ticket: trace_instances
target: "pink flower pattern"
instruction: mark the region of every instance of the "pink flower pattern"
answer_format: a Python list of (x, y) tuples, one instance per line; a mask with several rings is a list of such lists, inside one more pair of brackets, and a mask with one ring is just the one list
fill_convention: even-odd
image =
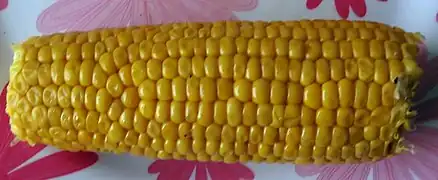
[(114, 27), (122, 27), (130, 25), (156, 24), (163, 23), (187, 21), (211, 21), (237, 19), (233, 12), (236, 11), (246, 11), (254, 9), (257, 5), (258, 0), (57, 0), (54, 4), (49, 7), (40, 14), (37, 20), (37, 29), (42, 33), (53, 33), (63, 31), (84, 31), (97, 28)]
[(250, 180), (254, 179), (254, 175), (252, 171), (244, 165), (240, 164), (211, 163), (204, 163), (191, 161), (177, 160), (158, 160), (149, 166), (148, 172), (152, 174), (158, 173), (157, 180), (189, 180), (194, 170), (196, 171), (195, 176), (195, 180), (207, 180), (208, 174), (212, 180)]
[[(379, 161), (375, 163), (367, 163), (350, 165), (296, 166), (295, 170), (297, 174), (303, 177), (317, 175), (317, 180), (366, 180), (372, 171), (374, 180), (415, 180), (414, 175), (422, 180), (430, 179), (438, 176), (438, 142), (436, 138), (438, 135), (438, 129), (419, 125), (415, 131), (411, 133), (405, 133), (406, 145), (414, 147), (414, 153), (406, 152), (391, 158)], [(430, 90), (438, 83), (438, 73), (436, 70), (438, 67), (438, 56), (428, 61), (427, 53), (427, 49), (425, 45), (421, 43), (419, 56), (417, 59), (419, 64), (424, 70), (424, 75), (420, 81), (420, 85), (416, 95), (415, 100), (420, 100), (425, 97)], [(419, 115), (415, 119), (416, 123), (422, 123), (426, 121), (438, 118), (438, 113), (436, 108), (438, 107), (438, 98), (436, 97), (416, 105), (413, 109), (417, 110)]]
[(97, 154), (88, 152), (77, 152), (75, 153), (63, 151), (46, 156), (31, 163), (20, 167), (22, 164), (44, 149), (44, 145), (29, 146), (26, 142), (20, 142), (16, 143), (12, 142), (14, 138), (9, 125), (9, 118), (5, 111), (6, 103), (6, 86), (5, 86), (0, 96), (0, 173), (0, 180), (44, 180), (66, 175), (88, 167), (94, 164), (98, 159)]
[[(337, 11), (340, 17), (346, 19), (349, 17), (350, 9), (351, 8), (354, 13), (359, 17), (363, 17), (366, 15), (367, 11), (366, 1), (364, 0), (334, 0), (334, 4)], [(315, 9), (321, 4), (323, 0), (307, 0), (306, 5), (307, 8), (311, 10)], [(377, 0), (382, 2), (386, 2), (388, 0)]]
[(0, 11), (1, 11), (7, 8), (8, 4), (8, 0), (0, 0)]

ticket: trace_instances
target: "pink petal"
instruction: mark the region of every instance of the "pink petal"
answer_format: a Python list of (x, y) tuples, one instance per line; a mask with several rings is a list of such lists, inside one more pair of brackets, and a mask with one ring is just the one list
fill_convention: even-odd
[(5, 108), (6, 110), (6, 103), (7, 85), (9, 84), (6, 84), (3, 88), (1, 93), (0, 96), (0, 158), (1, 156), (1, 152), (5, 151), (5, 149), (9, 147), (9, 144), (13, 137), (12, 133), (10, 132), (9, 117), (6, 113)]
[(437, 12), (435, 19), (436, 22), (438, 22), (438, 14)]
[(93, 0), (58, 0), (52, 5), (40, 14), (37, 20), (37, 29), (43, 33), (53, 33), (66, 30), (69, 31), (85, 31), (97, 28), (126, 26), (129, 22), (130, 10), (130, 6), (131, 1)]
[(369, 164), (363, 163), (365, 164), (360, 164), (356, 165), (356, 169), (353, 172), (349, 180), (367, 180), (371, 169), (371, 165)]
[(159, 173), (157, 180), (189, 180), (192, 173), (195, 167), (195, 163), (189, 161), (171, 160), (156, 160), (154, 163), (149, 166), (148, 171), (148, 172), (153, 174), (158, 173)]
[(414, 108), (413, 109), (417, 111), (418, 115), (415, 118), (415, 122), (418, 123), (427, 122), (427, 121), (436, 119), (438, 116), (438, 97), (437, 97), (426, 100), (418, 105), (414, 106)]
[(249, 168), (244, 165), (240, 164), (235, 164), (215, 163), (208, 163), (207, 165), (207, 169), (209, 173), (212, 180), (232, 179), (236, 179), (250, 180), (254, 179), (254, 174)]
[(5, 171), (9, 172), (19, 166), (26, 161), (46, 147), (43, 145), (37, 145), (33, 147), (29, 146), (26, 142), (20, 142), (14, 146), (9, 147), (9, 146), (10, 142), (6, 143), (6, 144), (9, 148), (5, 150), (5, 151), (1, 153), (0, 157), (0, 161), (5, 162), (1, 165), (7, 170)]
[(364, 17), (366, 15), (367, 9), (366, 5), (365, 0), (350, 0), (350, 5), (354, 13), (359, 17)]
[(296, 165), (295, 167), (295, 171), (299, 176), (303, 177), (312, 176), (323, 172), (323, 167), (314, 165)]
[[(325, 166), (323, 172), (318, 175), (317, 180), (332, 180), (333, 175), (336, 171), (340, 169), (340, 167), (338, 166), (332, 166), (328, 165), (330, 166)], [(334, 177), (333, 180), (335, 179)]]
[(8, 0), (0, 0), (0, 11), (6, 9), (6, 8), (8, 5)]
[(352, 175), (356, 169), (357, 167), (357, 165), (335, 165), (338, 167), (334, 173), (332, 174), (331, 179), (349, 179)]
[(225, 9), (228, 9), (232, 11), (248, 11), (253, 9), (257, 7), (258, 3), (258, 0), (223, 0), (219, 1), (211, 1), (217, 4), (217, 6), (221, 7)]
[(405, 164), (409, 164), (409, 166), (413, 173), (420, 179), (429, 179), (430, 177), (434, 177), (438, 176), (438, 175), (435, 171), (435, 173), (428, 168), (427, 168), (423, 165), (421, 161), (412, 156), (404, 156), (402, 159), (403, 163)]
[(390, 163), (388, 163), (388, 160), (383, 160), (374, 164), (373, 172), (374, 180), (395, 180), (393, 175), (393, 171), (392, 167)]
[(335, 0), (335, 6), (337, 11), (340, 16), (344, 19), (348, 18), (349, 14), (350, 2), (350, 0)]
[(306, 7), (309, 9), (314, 9), (316, 8), (321, 4), (322, 0), (307, 0), (306, 3)]
[(399, 155), (394, 157), (389, 160), (391, 163), (392, 164), (395, 177), (396, 180), (415, 180), (409, 170), (409, 166), (406, 166), (408, 165), (402, 162), (404, 161), (400, 160), (406, 156), (407, 155)]
[(97, 154), (88, 152), (75, 152), (75, 153), (63, 151), (64, 152), (58, 152), (38, 160), (32, 163), (18, 169), (9, 174), (10, 179), (31, 180), (43, 180), (57, 177), (69, 174), (81, 170), (90, 166), (97, 162), (98, 158)]
[(198, 163), (196, 166), (196, 171), (195, 180), (205, 180), (209, 179), (207, 177), (207, 173), (206, 164), (204, 163)]
[[(210, 21), (227, 20), (231, 19), (234, 15), (232, 11), (231, 10), (217, 5), (218, 3), (214, 1), (208, 0), (184, 0), (180, 2), (183, 2), (185, 8), (180, 11), (189, 10), (189, 13), (185, 13), (190, 15), (190, 21)], [(184, 13), (180, 13), (178, 14), (182, 14)]]

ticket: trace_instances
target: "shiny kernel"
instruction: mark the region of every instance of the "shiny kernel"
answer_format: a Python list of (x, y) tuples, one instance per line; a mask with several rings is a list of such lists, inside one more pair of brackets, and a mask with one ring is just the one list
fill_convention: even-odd
[(275, 47), (274, 40), (265, 38), (261, 40), (260, 55), (266, 57), (271, 57), (275, 55)]
[(323, 41), (322, 48), (323, 52), (322, 52), (324, 57), (328, 59), (334, 59), (339, 57), (339, 48), (337, 42), (333, 41), (325, 41), (324, 43)]
[(256, 126), (252, 126), (250, 127), (249, 136), (249, 142), (253, 144), (257, 144), (261, 142), (263, 138), (263, 134), (262, 129), (260, 126), (254, 125)]
[(199, 91), (200, 97), (203, 101), (210, 102), (216, 100), (217, 96), (216, 84), (215, 79), (211, 78), (201, 78), (201, 79), (199, 83)]
[(381, 99), (382, 105), (387, 106), (391, 106), (393, 105), (395, 101), (394, 94), (396, 87), (396, 85), (391, 82), (386, 82), (382, 87), (382, 101)]
[[(37, 85), (38, 83), (38, 69), (40, 65), (41, 64), (37, 61), (33, 60), (29, 61), (27, 61), (23, 66), (21, 72), (22, 75), (25, 81), (30, 85)], [(72, 69), (71, 64), (69, 64), (69, 66), (66, 65), (66, 69), (67, 71)], [(64, 74), (65, 76), (65, 71)], [(68, 70), (67, 68), (68, 67)]]
[(171, 122), (167, 122), (163, 124), (161, 130), (161, 134), (164, 139), (167, 140), (175, 141), (178, 137), (178, 127), (175, 123)]
[(315, 62), (316, 67), (316, 81), (319, 83), (324, 83), (329, 80), (330, 80), (330, 65), (328, 60), (324, 59), (320, 59)]
[(257, 104), (261, 104), (268, 103), (270, 98), (270, 88), (266, 88), (270, 86), (270, 82), (268, 80), (264, 79), (259, 79), (255, 81), (254, 82), (252, 88), (252, 98), (253, 102)]
[[(51, 66), (48, 64), (42, 64), (39, 66), (38, 73), (38, 84), (44, 87), (46, 87), (51, 84), (52, 84), (51, 73)], [(11, 75), (10, 77), (12, 77)]]
[(297, 39), (293, 39), (289, 41), (289, 58), (295, 60), (301, 60), (305, 58), (306, 47), (305, 46), (304, 41), (302, 41)]
[(206, 129), (205, 133), (205, 137), (207, 141), (218, 141), (222, 139), (220, 139), (221, 137), (221, 132), (222, 130), (220, 125), (216, 124), (213, 124), (209, 125)]
[(80, 85), (84, 86), (88, 86), (92, 84), (93, 73), (93, 69), (95, 65), (95, 62), (92, 60), (84, 60), (81, 65), (80, 67), (79, 76), (79, 81)]
[(339, 44), (340, 53), (340, 57), (343, 59), (346, 59), (353, 58), (353, 52), (352, 45), (350, 41), (340, 41)]
[(207, 37), (205, 44), (206, 42), (206, 55), (212, 57), (216, 57), (220, 55), (220, 45), (219, 40), (212, 37), (208, 38)]
[(233, 94), (233, 85), (232, 80), (223, 78), (221, 78), (217, 80), (217, 96), (219, 100), (226, 100), (230, 98)]
[(402, 61), (396, 60), (388, 60), (389, 67), (390, 79), (392, 81), (396, 78), (398, 77), (405, 71), (405, 67)]
[(375, 72), (374, 60), (370, 58), (359, 58), (357, 64), (358, 62), (358, 75), (360, 80), (367, 82), (369, 82), (373, 80)]
[(350, 107), (353, 105), (354, 99), (354, 85), (350, 80), (346, 79), (342, 79), (342, 80), (338, 82), (339, 103), (339, 105), (342, 107)]
[(246, 102), (244, 105), (242, 112), (243, 114), (243, 120), (242, 120), (244, 125), (249, 126), (254, 125), (256, 123), (257, 113), (257, 104), (256, 104), (252, 102)]
[(225, 101), (216, 101), (214, 105), (214, 122), (217, 124), (223, 125), (224, 124), (227, 122), (227, 102)]
[(98, 124), (98, 128), (99, 132), (103, 134), (107, 134), (111, 125), (111, 122), (109, 118), (108, 118), (106, 114), (101, 113), (99, 117)]
[(133, 80), (131, 74), (131, 64), (126, 64), (128, 65), (123, 66), (119, 71), (118, 73), (119, 77), (123, 84), (127, 86), (131, 86), (133, 84)]
[(99, 89), (96, 95), (96, 109), (97, 111), (102, 113), (107, 112), (109, 108), (112, 101), (112, 98), (110, 93), (105, 89)]
[(301, 139), (301, 145), (304, 146), (313, 146), (315, 143), (316, 136), (317, 130), (317, 128), (313, 126), (304, 126), (302, 130)]
[(104, 88), (106, 84), (106, 79), (107, 81), (108, 76), (105, 72), (100, 65), (96, 65), (94, 68), (92, 78), (92, 84), (97, 88)]
[(89, 111), (86, 117), (85, 122), (85, 129), (89, 132), (97, 132), (98, 122), (99, 117), (99, 113), (95, 111)]
[(384, 41), (376, 40), (371, 40), (370, 43), (370, 57), (376, 59), (381, 59), (385, 58), (385, 54)]
[(382, 94), (382, 90), (381, 86), (374, 82), (369, 85), (368, 94), (367, 105), (366, 105), (369, 110), (372, 110), (376, 108), (381, 104)]
[(348, 79), (352, 80), (356, 80), (358, 76), (358, 62), (354, 59), (346, 59), (344, 62), (345, 71), (345, 75)]
[(118, 120), (119, 123), (123, 128), (128, 129), (132, 129), (133, 127), (133, 121), (135, 114), (135, 109), (129, 108), (125, 108), (123, 112), (121, 114)]
[(343, 146), (347, 142), (348, 134), (347, 130), (345, 128), (335, 127), (333, 130), (332, 138), (331, 147), (339, 147)]
[(370, 113), (370, 112), (365, 109), (358, 109), (355, 111), (354, 118), (354, 125), (359, 127), (363, 127), (368, 125), (369, 123), (370, 117), (369, 119)]
[(324, 108), (320, 108), (316, 113), (316, 124), (319, 126), (325, 127), (332, 126), (335, 124), (336, 120), (335, 112), (332, 110)]
[(218, 59), (218, 67), (219, 73), (222, 78), (232, 78), (233, 76), (233, 64), (234, 66), (233, 57), (231, 56), (220, 56)]
[(164, 60), (162, 66), (163, 70), (162, 70), (164, 78), (171, 79), (177, 76), (178, 75), (178, 71), (177, 69), (178, 63), (177, 59), (172, 58), (168, 58)]
[(315, 142), (316, 147), (328, 147), (326, 146), (330, 145), (332, 137), (331, 138), (332, 132), (332, 128), (330, 127), (318, 127), (317, 130)]
[(355, 119), (353, 110), (349, 108), (339, 108), (337, 111), (337, 116), (336, 121), (338, 126), (345, 127), (349, 127), (353, 125)]
[(368, 97), (368, 88), (366, 83), (362, 81), (359, 80), (355, 82), (355, 86), (354, 103), (354, 108), (363, 108), (366, 106)]
[(271, 124), (273, 120), (272, 115), (273, 117), (273, 109), (272, 105), (268, 104), (260, 104), (258, 105), (257, 114), (257, 124), (264, 127), (265, 126), (267, 126)]
[(117, 74), (112, 74), (108, 79), (106, 83), (106, 88), (111, 95), (115, 98), (116, 98), (122, 95), (124, 88), (122, 82)]
[(227, 121), (230, 126), (235, 127), (241, 124), (242, 122), (243, 117), (242, 114), (243, 108), (243, 104), (240, 102), (235, 98), (230, 98), (227, 102), (227, 117)]
[(270, 94), (270, 100), (271, 104), (277, 105), (284, 104), (287, 99), (288, 90), (286, 84), (280, 81), (276, 80), (274, 80), (273, 82), (272, 80), (270, 87), (271, 87)]
[(363, 128), (354, 127), (350, 127), (349, 130), (349, 136), (348, 140), (349, 138), (349, 143), (351, 144), (355, 144), (361, 141), (362, 139), (363, 141)]
[(305, 45), (307, 50), (306, 57), (307, 60), (311, 60), (312, 61), (317, 59), (321, 57), (322, 55), (322, 47), (321, 42), (320, 42), (316, 40), (308, 40), (310, 41), (306, 41)]
[(113, 57), (110, 53), (106, 53), (102, 55), (99, 60), (99, 63), (102, 68), (106, 73), (111, 74), (115, 73), (117, 70), (117, 68), (114, 61)]
[(260, 60), (257, 58), (250, 58), (246, 66), (245, 78), (251, 81), (255, 81), (261, 77), (262, 75), (262, 66)]
[(335, 81), (328, 81), (322, 85), (322, 105), (327, 108), (332, 109), (333, 109), (337, 108), (339, 104), (339, 100), (338, 87)]
[(152, 59), (148, 61), (147, 64), (146, 72), (147, 76), (148, 77), (153, 80), (159, 80), (162, 76), (162, 64), (160, 60), (156, 59)]
[(301, 125), (305, 126), (309, 125), (308, 126), (315, 124), (316, 113), (315, 110), (312, 109), (306, 106), (302, 106), (301, 111)]
[(304, 60), (302, 64), (302, 68), (301, 72), (300, 81), (303, 86), (307, 86), (313, 83), (316, 79), (316, 65), (313, 61), (309, 60)]
[(233, 86), (234, 96), (239, 100), (243, 102), (247, 102), (247, 101), (251, 100), (251, 90), (252, 86), (251, 82), (245, 79), (240, 79), (236, 81), (235, 81)]
[(137, 88), (131, 87), (125, 89), (121, 97), (121, 100), (124, 105), (129, 108), (136, 108), (140, 100), (137, 90)]
[(275, 50), (277, 57), (282, 57), (287, 58), (289, 54), (289, 47), (288, 43), (289, 43), (287, 39), (285, 38), (276, 38), (275, 41)]
[[(43, 88), (38, 86), (33, 86), (27, 91), (26, 96), (26, 97), (28, 101), (32, 106), (36, 106), (42, 104), (43, 102)], [(15, 102), (13, 101), (6, 101), (9, 102)], [(10, 96), (8, 97), (12, 98), (14, 97)]]
[(308, 106), (313, 109), (317, 109), (322, 106), (321, 91), (321, 86), (317, 84), (312, 84), (304, 88), (304, 98), (303, 100), (304, 104)]
[(236, 130), (236, 141), (238, 142), (242, 142), (246, 143), (249, 139), (249, 134), (250, 132), (249, 127), (243, 126), (238, 126)]
[[(73, 122), (73, 109), (69, 108), (65, 108), (65, 110), (64, 108), (60, 117), (61, 127), (65, 129), (71, 129), (75, 128), (73, 126), (72, 120)], [(23, 117), (22, 119), (24, 119)]]
[(186, 101), (185, 116), (185, 120), (188, 122), (195, 122), (197, 120), (197, 116), (199, 107), (199, 104), (195, 102), (192, 102), (188, 101), (187, 103)]
[(154, 45), (153, 43), (151, 54), (152, 58), (157, 59), (162, 61), (168, 57), (169, 56), (166, 45), (163, 43), (155, 43)]
[(170, 102), (168, 101), (158, 101), (157, 105), (156, 106), (155, 116), (155, 120), (160, 123), (163, 123), (170, 120)]

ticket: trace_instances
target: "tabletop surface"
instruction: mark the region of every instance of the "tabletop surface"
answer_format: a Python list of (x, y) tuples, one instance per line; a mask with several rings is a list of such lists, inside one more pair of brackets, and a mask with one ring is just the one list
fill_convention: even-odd
[[(401, 27), (407, 31), (418, 32), (423, 35), (430, 54), (424, 59), (433, 59), (438, 53), (438, 1), (434, 0), (272, 0), (31, 0), (0, 0), (0, 82), (5, 85), (8, 79), (8, 68), (12, 61), (11, 44), (20, 42), (30, 36), (60, 32), (93, 29), (103, 27), (121, 27), (131, 25), (163, 23), (181, 21), (208, 21), (233, 19), (250, 20), (287, 20), (310, 19), (332, 19), (371, 20)], [(13, 138), (8, 125), (8, 118), (4, 111), (5, 101), (5, 92), (0, 95), (0, 173), (0, 179), (28, 180), (49, 179), (74, 180), (78, 179), (113, 180), (121, 179), (180, 180), (205, 180), (209, 179), (228, 180), (261, 180), (270, 179), (283, 180), (298, 179), (338, 180), (363, 180), (367, 179), (384, 180), (432, 180), (438, 178), (438, 140), (433, 137), (438, 135), (438, 129), (434, 129), (433, 120), (427, 125), (419, 126), (414, 133), (406, 135), (406, 139), (415, 146), (415, 152), (403, 154), (377, 163), (350, 165), (306, 166), (295, 166), (291, 164), (238, 164), (204, 163), (168, 160), (154, 160), (126, 155), (63, 152), (49, 147), (42, 146), (30, 147), (21, 142), (11, 145)], [(435, 119), (433, 107), (437, 107), (438, 103), (427, 104), (430, 119)]]

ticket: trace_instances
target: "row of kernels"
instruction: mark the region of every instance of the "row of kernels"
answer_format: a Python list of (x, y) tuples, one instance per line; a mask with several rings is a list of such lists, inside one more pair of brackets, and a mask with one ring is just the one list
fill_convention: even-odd
[(304, 97), (303, 101), (305, 105), (315, 110), (321, 107), (324, 107), (328, 109), (334, 109), (340, 107), (366, 108), (372, 110), (382, 105), (388, 107), (393, 105), (395, 100), (394, 97), (395, 85), (390, 82), (387, 83), (382, 86), (373, 82), (368, 84), (362, 81), (358, 80), (354, 82), (348, 80), (344, 80), (337, 83), (333, 81), (329, 81), (321, 85), (314, 83), (305, 87), (301, 94), (295, 94), (296, 97)]
[[(272, 56), (276, 55), (283, 56), (289, 55), (292, 59), (316, 58), (323, 57), (330, 59), (341, 57), (341, 58), (366, 57), (370, 56), (377, 59), (386, 57), (388, 59), (414, 58), (417, 50), (415, 43), (408, 43), (392, 41), (384, 41), (389, 39), (388, 38), (376, 36), (377, 40), (371, 40), (373, 37), (363, 39), (356, 39), (352, 37), (354, 33), (347, 31), (348, 38), (345, 42), (342, 37), (333, 39), (329, 37), (321, 37), (323, 42), (318, 41), (318, 36), (316, 39), (309, 36), (308, 41), (300, 36), (295, 37), (290, 41), (286, 38), (269, 38), (251, 39), (240, 37), (234, 39), (233, 37), (190, 39), (186, 38), (170, 40), (166, 39), (162, 41), (154, 40), (147, 40), (132, 44), (132, 40), (126, 43), (118, 42), (116, 38), (108, 38), (102, 42), (81, 44), (77, 43), (67, 44), (63, 43), (59, 43), (51, 49), (48, 45), (41, 47), (22, 46), (27, 49), (24, 56), (25, 60), (32, 60), (36, 59), (43, 63), (47, 63), (53, 60), (77, 60), (84, 59), (97, 60), (106, 52), (114, 52), (115, 54), (123, 54), (131, 62), (140, 58), (145, 59), (153, 58), (162, 60), (168, 57), (192, 57), (193, 55), (206, 56), (231, 55), (235, 53), (247, 53), (251, 56)], [(332, 30), (321, 28), (319, 31), (327, 31)], [(294, 29), (295, 34), (299, 34), (298, 29)], [(310, 33), (318, 35), (317, 29), (313, 29), (316, 33)], [(118, 36), (126, 35), (126, 33), (122, 33)], [(349, 30), (355, 31), (358, 29), (350, 29)], [(303, 33), (306, 31), (302, 29)]]
[[(281, 31), (281, 28), (298, 29), (315, 29), (315, 30), (328, 28), (329, 29), (356, 29), (364, 32), (357, 33), (363, 38), (369, 38), (371, 32), (367, 32), (366, 30), (370, 31), (374, 30), (387, 31), (395, 34), (399, 36), (403, 36), (404, 32), (396, 28), (392, 29), (386, 25), (366, 22), (343, 22), (299, 21), (277, 22), (270, 22), (226, 21), (228, 22), (202, 23), (204, 24), (196, 23), (187, 24), (185, 23), (180, 23), (173, 25), (167, 25), (139, 27), (130, 27), (122, 29), (100, 29), (84, 33), (80, 33), (74, 32), (63, 35), (59, 34), (55, 34), (31, 39), (26, 43), (33, 43), (39, 46), (46, 44), (51, 44), (63, 42), (71, 43), (72, 42), (82, 43), (87, 42), (94, 42), (105, 39), (109, 37), (116, 37), (121, 45), (139, 41), (143, 39), (152, 39), (156, 41), (180, 38), (185, 37), (206, 37), (210, 36), (216, 38), (226, 36), (236, 37), (240, 36), (260, 38), (267, 37), (275, 37), (279, 36), (280, 32), (289, 32), (286, 30)], [(331, 34), (325, 31), (318, 32), (307, 32), (310, 34)]]

